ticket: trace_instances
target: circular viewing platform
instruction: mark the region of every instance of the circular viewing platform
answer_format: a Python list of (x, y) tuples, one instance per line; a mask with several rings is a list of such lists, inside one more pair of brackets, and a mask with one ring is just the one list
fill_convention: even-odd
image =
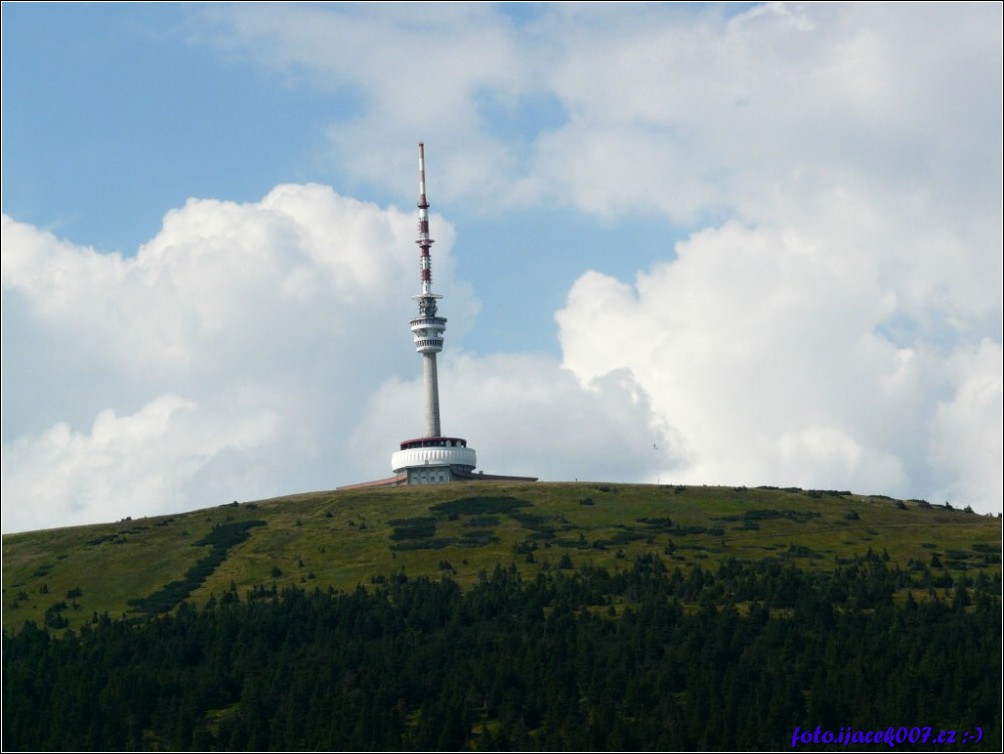
[(400, 473), (410, 468), (441, 466), (457, 467), (460, 471), (473, 471), (477, 464), (476, 453), (473, 448), (468, 448), (466, 439), (451, 437), (426, 437), (400, 442), (400, 450), (392, 454), (392, 468), (395, 473)]

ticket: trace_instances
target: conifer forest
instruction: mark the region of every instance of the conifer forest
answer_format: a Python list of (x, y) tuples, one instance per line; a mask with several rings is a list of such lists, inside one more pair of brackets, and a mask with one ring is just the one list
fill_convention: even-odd
[(350, 591), (260, 587), (240, 592), (235, 586), (198, 608), (184, 601), (171, 612), (117, 619), (95, 614), (82, 628), (59, 630), (33, 623), (3, 637), (3, 745), (5, 750), (792, 750), (891, 750), (889, 743), (841, 745), (793, 740), (794, 731), (934, 730), (930, 741), (898, 745), (905, 750), (1001, 750), (1001, 583), (998, 577), (903, 572), (871, 552), (829, 572), (805, 572), (791, 563), (726, 561), (717, 568), (682, 571), (655, 555), (643, 555), (618, 573), (595, 567), (559, 567), (528, 580), (512, 566), (483, 571), (475, 585), (461, 589), (445, 568), (442, 579), (399, 575)]

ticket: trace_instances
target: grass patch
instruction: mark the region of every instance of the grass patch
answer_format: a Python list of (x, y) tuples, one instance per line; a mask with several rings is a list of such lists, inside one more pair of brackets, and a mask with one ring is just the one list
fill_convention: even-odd
[(508, 496), (474, 496), (441, 503), (430, 506), (430, 510), (439, 513), (465, 515), (494, 514), (509, 513), (520, 508), (531, 507), (532, 503), (528, 501)]
[(464, 533), (457, 539), (457, 545), (463, 547), (480, 547), (501, 541), (491, 529), (473, 529)]
[(661, 532), (671, 532), (673, 527), (673, 522), (671, 518), (667, 516), (665, 517), (646, 517), (638, 518), (637, 521), (646, 525), (651, 530)]
[(391, 539), (397, 541), (432, 538), (435, 535), (437, 522), (435, 518), (426, 518), (397, 519), (388, 522), (395, 527), (393, 532), (390, 536)]
[(785, 558), (823, 559), (822, 555), (811, 548), (803, 545), (794, 544), (790, 544), (787, 550), (780, 555)]
[(211, 546), (211, 551), (187, 571), (183, 579), (170, 582), (148, 596), (129, 600), (128, 604), (137, 612), (154, 615), (168, 612), (185, 599), (207, 579), (226, 558), (230, 548), (248, 539), (249, 535), (248, 530), (256, 526), (264, 526), (265, 522), (257, 520), (219, 524), (193, 546)]
[(423, 550), (439, 550), (450, 546), (458, 540), (451, 538), (438, 538), (420, 539), (401, 542), (398, 542), (390, 546), (391, 551), (401, 552)]
[(751, 509), (740, 514), (720, 517), (712, 517), (712, 520), (751, 522), (784, 519), (800, 523), (805, 523), (822, 516), (818, 511), (804, 510)]

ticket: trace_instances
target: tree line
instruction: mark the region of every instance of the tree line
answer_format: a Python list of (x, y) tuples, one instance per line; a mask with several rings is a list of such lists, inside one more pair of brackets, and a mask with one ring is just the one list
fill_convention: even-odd
[(1001, 578), (972, 577), (948, 590), (918, 587), (912, 576), (871, 555), (824, 574), (776, 560), (722, 563), (716, 572), (697, 567), (685, 573), (655, 556), (642, 556), (620, 573), (589, 567), (521, 578), (515, 567), (498, 567), (464, 590), (451, 579), (411, 578), (400, 572), (379, 585), (350, 592), (286, 590), (264, 585), (241, 595), (234, 587), (199, 609), (186, 602), (169, 614), (121, 620), (96, 615), (79, 631), (55, 632), (33, 624), (3, 638), (3, 746), (5, 750), (618, 750), (790, 749), (792, 730), (852, 726), (868, 729), (920, 725), (964, 731), (983, 728), (979, 749), (996, 750), (1001, 742)]

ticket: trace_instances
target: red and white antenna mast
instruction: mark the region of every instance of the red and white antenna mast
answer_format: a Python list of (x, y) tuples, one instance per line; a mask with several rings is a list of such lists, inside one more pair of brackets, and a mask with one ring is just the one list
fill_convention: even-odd
[(418, 203), (419, 215), (419, 221), (418, 225), (419, 237), (416, 242), (420, 248), (421, 281), (422, 287), (422, 297), (429, 296), (436, 297), (431, 290), (431, 261), (430, 248), (434, 242), (429, 235), (428, 209), (429, 205), (426, 193), (424, 154), (424, 144), (419, 142), (419, 199)]

